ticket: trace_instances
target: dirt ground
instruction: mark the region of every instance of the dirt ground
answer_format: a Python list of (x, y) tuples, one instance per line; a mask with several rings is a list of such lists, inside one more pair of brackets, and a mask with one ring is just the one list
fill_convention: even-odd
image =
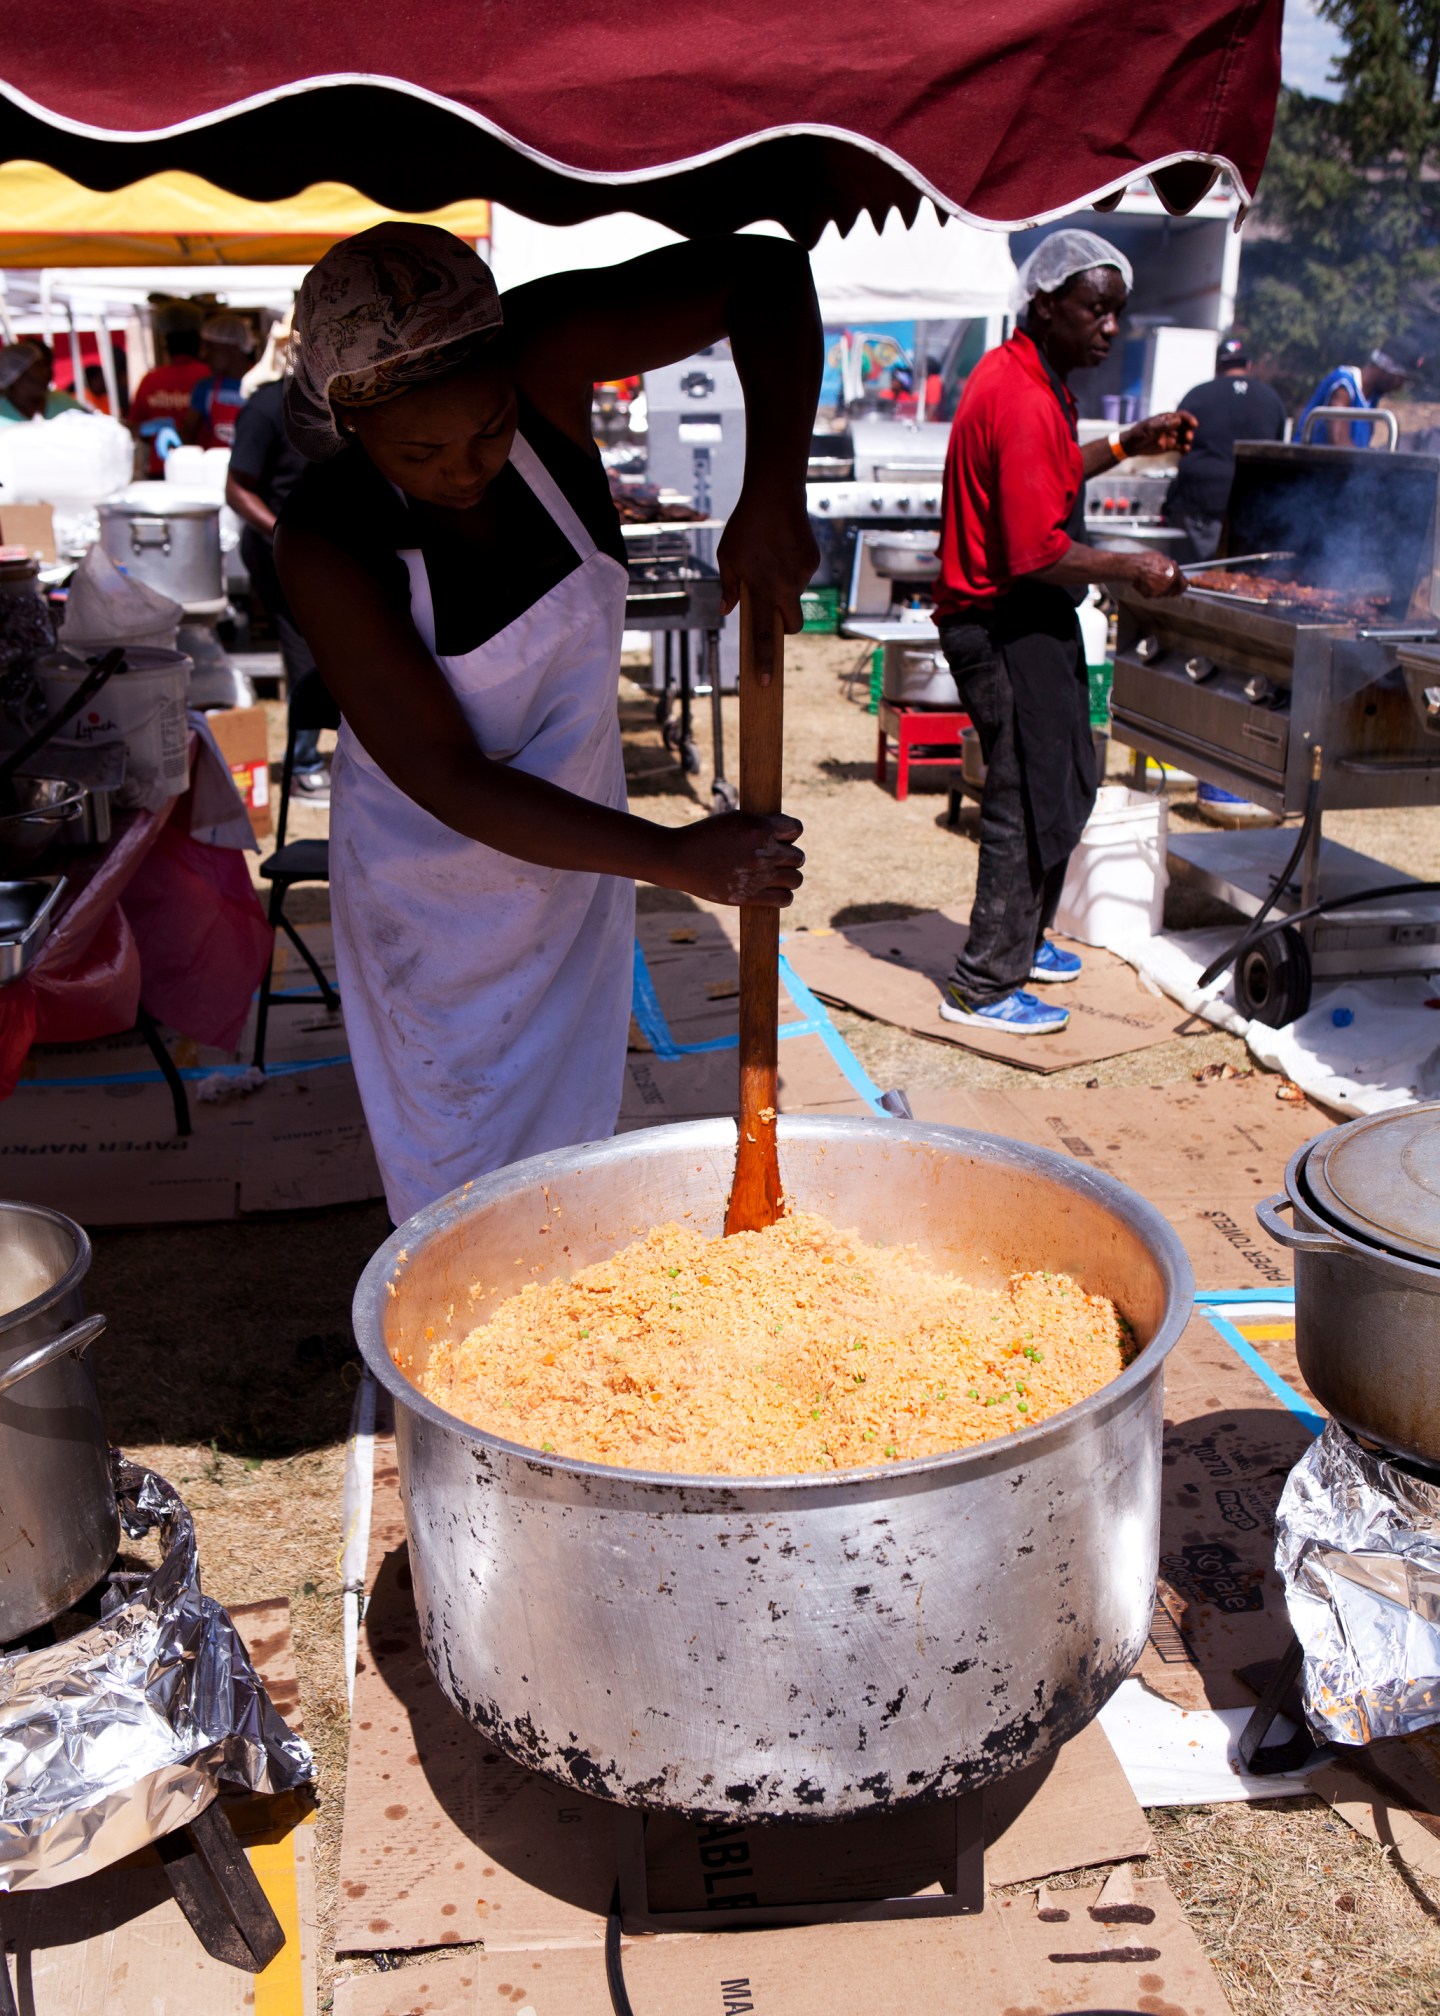
[[(292, 1608), (306, 1734), (318, 1753), (320, 1790), (317, 1843), (323, 2009), (330, 2006), (329, 1930), (334, 1908), (347, 1736), (339, 1568), (344, 1442), (359, 1369), (349, 1331), (349, 1296), (363, 1264), (389, 1228), (383, 1205), (369, 1204), (223, 1225), (98, 1233), (89, 1305), (109, 1314), (109, 1335), (96, 1354), (111, 1439), (180, 1486), (196, 1517), (206, 1590), (228, 1604), (286, 1596)], [(1440, 2007), (1440, 1911), (1384, 1854), (1308, 1799), (1152, 1814), (1160, 1860), (1241, 2016), (1414, 2016)], [(793, 639), (787, 665), (786, 804), (806, 825), (807, 881), (787, 919), (787, 929), (898, 916), (970, 899), (977, 865), (973, 813), (951, 830), (942, 772), (924, 773), (905, 805), (874, 784), (875, 722), (844, 686), (859, 647), (833, 638)], [(635, 809), (670, 824), (706, 817), (711, 795), (708, 702), (696, 713), (702, 772), (686, 778), (661, 746), (650, 695), (626, 680), (621, 702)], [(841, 1012), (835, 1018), (872, 1076), (884, 1086), (1033, 1084), (1029, 1074)], [(1440, 876), (1440, 817), (1429, 812), (1341, 815), (1326, 824), (1333, 836), (1414, 874)], [(1154, 1085), (1181, 1079), (1210, 1060), (1245, 1061), (1237, 1040), (1214, 1032), (1047, 1079)], [(1230, 914), (1172, 890), (1166, 921), (1179, 928)], [(325, 810), (298, 805), (291, 837), (326, 831)], [(290, 907), (297, 919), (325, 916), (324, 891), (308, 891)], [(1197, 823), (1192, 792), (1171, 790), (1171, 816), (1182, 825)], [(737, 708), (724, 703), (727, 773), (736, 771)], [(672, 892), (641, 890), (641, 903), (656, 910), (686, 907)], [(276, 774), (283, 742), (283, 710), (268, 703)]]

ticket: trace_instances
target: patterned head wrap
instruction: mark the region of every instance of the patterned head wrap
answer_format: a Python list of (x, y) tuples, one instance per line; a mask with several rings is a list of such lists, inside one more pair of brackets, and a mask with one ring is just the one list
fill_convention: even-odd
[(444, 375), (465, 362), (502, 324), (501, 302), (490, 270), (467, 243), (437, 226), (400, 222), (375, 226), (334, 246), (307, 274), (296, 302), (292, 376), (286, 390), (286, 428), (294, 445), (311, 460), (328, 460), (344, 447), (334, 407), (375, 405)]

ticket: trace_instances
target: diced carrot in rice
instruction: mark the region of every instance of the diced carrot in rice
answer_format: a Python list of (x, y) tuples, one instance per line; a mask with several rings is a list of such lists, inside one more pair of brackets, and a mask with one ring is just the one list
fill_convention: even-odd
[(1060, 1274), (1018, 1273), (1004, 1287), (982, 1288), (934, 1268), (912, 1248), (870, 1246), (816, 1215), (796, 1212), (764, 1232), (712, 1239), (673, 1223), (568, 1279), (527, 1284), (459, 1342), (438, 1345), (419, 1384), (431, 1400), (492, 1433), (566, 1457), (673, 1473), (759, 1475), (841, 1470), (958, 1450), (1045, 1420), (1113, 1380), (1134, 1354), (1133, 1339), (1113, 1304)]

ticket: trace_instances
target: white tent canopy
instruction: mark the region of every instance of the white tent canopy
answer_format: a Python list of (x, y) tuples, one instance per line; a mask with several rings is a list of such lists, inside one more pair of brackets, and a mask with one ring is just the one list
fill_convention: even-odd
[[(924, 205), (911, 230), (892, 212), (882, 233), (865, 217), (843, 239), (833, 226), (826, 230), (811, 256), (824, 321), (830, 327), (911, 320), (942, 321), (1007, 314), (1015, 272), (1005, 233), (983, 231), (952, 220), (942, 226), (932, 207)], [(497, 205), (492, 212), (492, 261), (502, 290), (558, 271), (615, 264), (679, 239), (662, 226), (631, 213), (620, 213), (566, 228), (542, 225)]]
[(832, 226), (822, 236), (810, 258), (825, 324), (833, 326), (875, 322), (941, 321), (1006, 315), (1010, 310), (1016, 271), (1005, 233), (984, 231), (954, 220), (942, 225), (930, 205), (923, 205), (913, 227), (906, 229), (897, 213), (891, 212), (881, 233), (864, 216), (843, 240)]

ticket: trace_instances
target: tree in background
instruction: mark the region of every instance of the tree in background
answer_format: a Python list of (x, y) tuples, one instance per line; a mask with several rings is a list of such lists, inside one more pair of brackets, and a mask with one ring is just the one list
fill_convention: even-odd
[(1320, 0), (1320, 11), (1341, 30), (1346, 47), (1335, 68), (1344, 93), (1338, 104), (1284, 90), (1257, 210), (1247, 227), (1237, 315), (1285, 398), (1298, 407), (1322, 375), (1338, 362), (1360, 363), (1389, 332), (1411, 334), (1432, 357), (1440, 348), (1440, 0)]

